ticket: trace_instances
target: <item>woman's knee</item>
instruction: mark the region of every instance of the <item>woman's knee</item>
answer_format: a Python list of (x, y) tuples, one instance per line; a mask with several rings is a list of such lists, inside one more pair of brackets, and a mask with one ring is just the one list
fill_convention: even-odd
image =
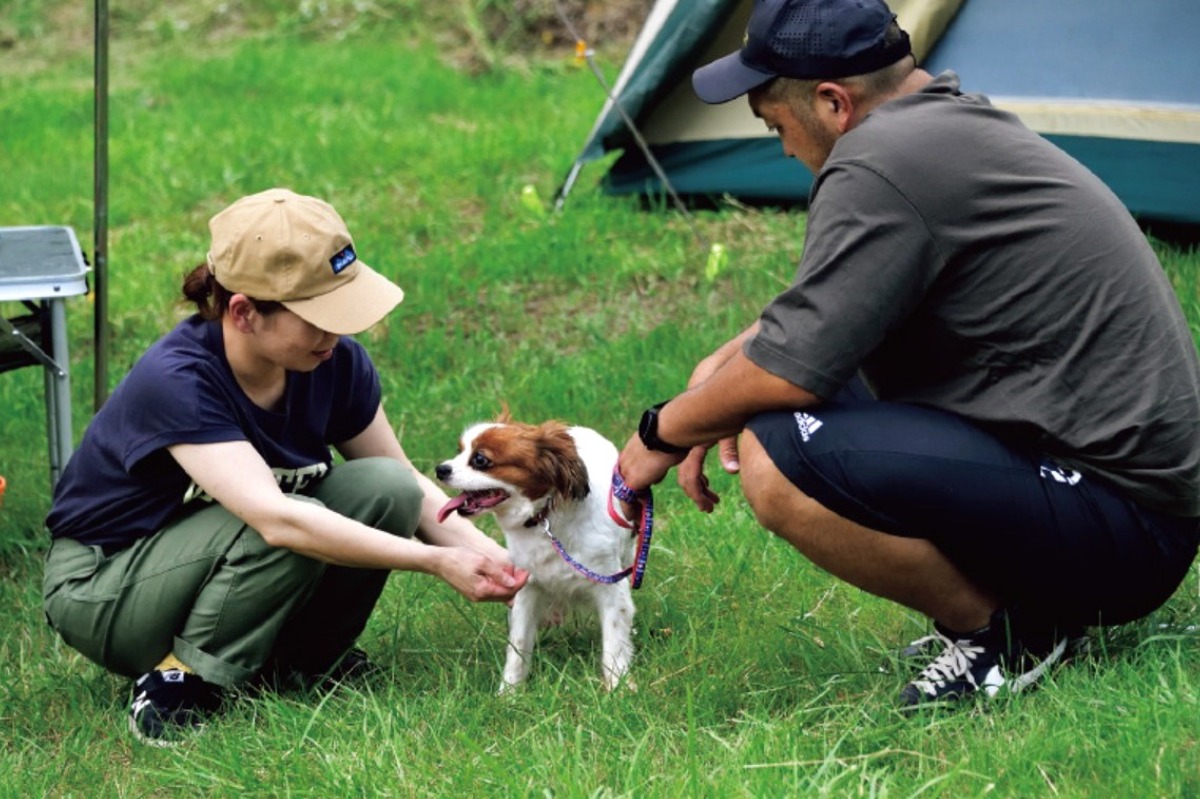
[(413, 535), (419, 523), (424, 494), (412, 469), (393, 458), (378, 457), (354, 460), (335, 466), (314, 492), (314, 496), (333, 510), (375, 528), (406, 537)]
[[(270, 544), (255, 530), (247, 526), (242, 534), (225, 556), (223, 565), (237, 567), (257, 575), (266, 574), (271, 582), (285, 581), (298, 588), (313, 583), (320, 578), (326, 567), (324, 562), (286, 548)], [(306, 497), (296, 497), (297, 500), (322, 504)]]

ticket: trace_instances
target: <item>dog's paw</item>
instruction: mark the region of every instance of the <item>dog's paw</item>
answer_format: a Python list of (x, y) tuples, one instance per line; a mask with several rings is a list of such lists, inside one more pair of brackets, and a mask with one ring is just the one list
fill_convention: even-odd
[(604, 686), (607, 692), (612, 693), (637, 693), (638, 689), (636, 682), (629, 675), (613, 678), (607, 675), (604, 677)]
[(501, 683), (497, 693), (501, 696), (514, 696), (518, 694), (524, 689), (524, 682), (510, 682), (504, 679)]

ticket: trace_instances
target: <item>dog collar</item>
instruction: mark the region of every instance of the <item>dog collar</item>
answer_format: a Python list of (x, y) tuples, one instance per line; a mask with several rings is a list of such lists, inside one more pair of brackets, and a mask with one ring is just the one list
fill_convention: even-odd
[(547, 522), (549, 513), (552, 505), (552, 501), (547, 501), (547, 503), (534, 515), (524, 522), (523, 526), (529, 528), (541, 525)]

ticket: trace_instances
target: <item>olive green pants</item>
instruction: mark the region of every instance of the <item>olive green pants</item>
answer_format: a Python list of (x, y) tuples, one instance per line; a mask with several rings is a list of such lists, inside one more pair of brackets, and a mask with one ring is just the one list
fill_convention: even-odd
[[(107, 557), (102, 550), (67, 539), (55, 539), (47, 556), (43, 589), (45, 617), (67, 644), (114, 673), (135, 677), (152, 669), (172, 652), (206, 681), (227, 687), (246, 681), (268, 667), (318, 675), (337, 662), (363, 630), (386, 582), (388, 571), (333, 566), (266, 543), (257, 532), (216, 503), (185, 515), (159, 532)], [(404, 537), (414, 535), (423, 495), (410, 469), (389, 458), (369, 458), (336, 465), (325, 478), (293, 499), (317, 503), (370, 526)]]

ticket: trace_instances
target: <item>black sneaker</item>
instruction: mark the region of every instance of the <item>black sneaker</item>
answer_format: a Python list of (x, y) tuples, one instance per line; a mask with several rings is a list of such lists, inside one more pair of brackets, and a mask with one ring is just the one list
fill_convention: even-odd
[(133, 698), (129, 718), (130, 729), (137, 738), (146, 744), (163, 747), (174, 746), (199, 730), (206, 718), (218, 710), (221, 702), (221, 688), (194, 674), (177, 669), (151, 671), (138, 678), (133, 687)]
[(989, 625), (975, 632), (964, 634), (952, 633), (935, 623), (935, 635), (916, 640), (902, 651), (902, 655), (913, 656), (931, 651), (940, 645), (941, 650), (916, 678), (905, 686), (900, 695), (900, 704), (907, 708), (956, 700), (980, 691), (992, 698), (1002, 692), (1015, 693), (1031, 686), (1061, 660), (1068, 646), (1068, 636), (1055, 634), (1043, 636), (1044, 641), (1024, 640), (1010, 633), (1008, 615), (1001, 609), (993, 615)]
[(330, 689), (342, 683), (364, 679), (378, 671), (378, 667), (371, 662), (366, 652), (354, 646), (345, 652), (330, 668), (323, 672), (315, 673), (273, 663), (264, 668), (263, 672), (244, 687), (253, 693), (263, 690), (279, 693), (293, 691), (306, 692)]
[(378, 667), (370, 661), (369, 657), (365, 651), (354, 646), (346, 652), (333, 667), (316, 679), (315, 687), (322, 688), (338, 684), (365, 679), (378, 671)]
[[(925, 660), (944, 649), (947, 636), (936, 632), (914, 640), (896, 652), (895, 657), (902, 661)], [(1075, 626), (1067, 629), (1064, 635), (1067, 641), (1063, 657), (1064, 662), (1076, 658), (1085, 658), (1092, 653), (1093, 645), (1092, 639), (1085, 628), (1081, 626)], [(881, 667), (881, 671), (889, 671)]]
[(901, 660), (911, 660), (924, 659), (943, 649), (947, 637), (938, 632), (915, 639), (896, 653)]

